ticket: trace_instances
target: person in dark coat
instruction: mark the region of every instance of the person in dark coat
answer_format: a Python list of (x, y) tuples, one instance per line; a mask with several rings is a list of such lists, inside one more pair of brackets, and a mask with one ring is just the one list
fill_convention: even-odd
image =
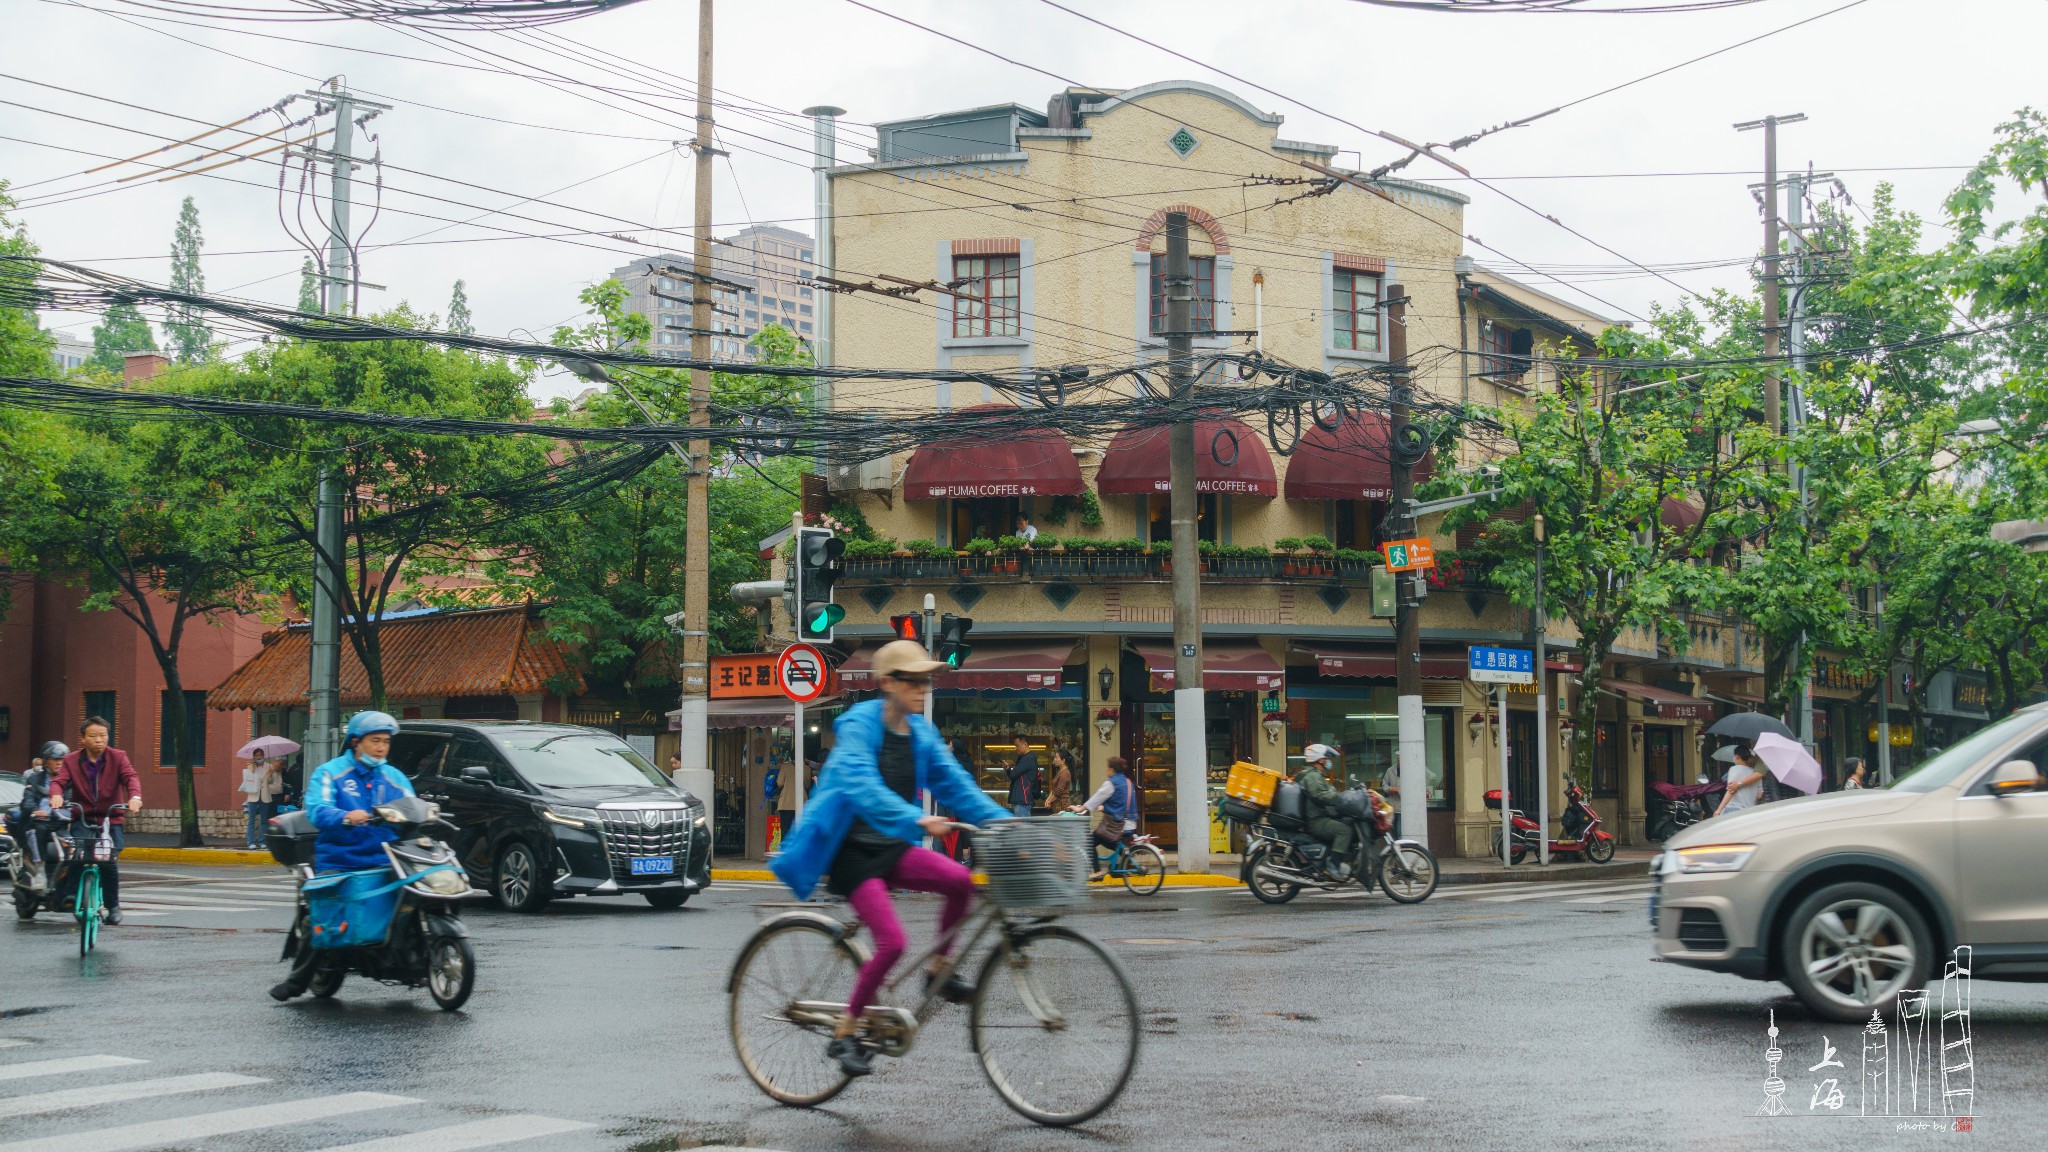
[(1040, 774), (1039, 766), (1026, 734), (1018, 732), (1014, 738), (1018, 758), (1006, 772), (1010, 782), (1008, 801), (1012, 814), (1019, 817), (1030, 817), (1038, 794)]
[[(65, 807), (67, 800), (80, 808), (80, 823), (96, 832), (103, 821), (109, 822), (113, 857), (100, 864), (99, 873), (105, 904), (104, 924), (117, 926), (123, 920), (119, 904), (119, 870), (116, 861), (125, 845), (125, 815), (139, 812), (142, 804), (139, 777), (126, 752), (109, 746), (111, 726), (103, 717), (88, 716), (80, 726), (80, 748), (62, 758), (49, 781), (51, 808)], [(75, 896), (78, 872), (74, 869), (65, 880), (65, 897)], [(126, 813), (111, 810), (126, 804)]]

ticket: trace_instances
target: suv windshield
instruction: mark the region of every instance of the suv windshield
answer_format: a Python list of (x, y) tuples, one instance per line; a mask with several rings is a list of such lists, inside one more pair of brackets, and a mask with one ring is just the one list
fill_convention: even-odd
[(539, 787), (570, 788), (612, 786), (634, 787), (665, 786), (671, 783), (627, 744), (606, 732), (569, 732), (499, 736), (498, 741), (511, 763), (528, 782)]
[(1953, 783), (1959, 777), (1977, 767), (1999, 747), (2041, 723), (2041, 713), (2021, 712), (1974, 734), (1895, 781), (1890, 789), (1905, 792), (1928, 792)]

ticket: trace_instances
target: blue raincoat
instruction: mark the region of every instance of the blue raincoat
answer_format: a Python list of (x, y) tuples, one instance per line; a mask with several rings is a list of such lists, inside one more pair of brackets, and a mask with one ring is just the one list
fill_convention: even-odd
[(402, 772), (387, 763), (375, 768), (360, 763), (351, 749), (314, 769), (305, 789), (306, 811), (319, 832), (315, 847), (315, 868), (321, 872), (365, 869), (389, 866), (381, 845), (397, 838), (396, 832), (381, 824), (348, 825), (344, 820), (349, 811), (368, 811), (397, 797), (416, 795)]
[[(923, 813), (888, 787), (881, 776), (877, 761), (884, 735), (881, 700), (851, 706), (834, 724), (836, 742), (794, 828), (783, 839), (783, 850), (769, 866), (798, 899), (809, 899), (822, 875), (829, 869), (856, 816), (880, 832), (916, 844), (923, 835), (918, 823)], [(918, 790), (930, 793), (960, 821), (979, 825), (1011, 816), (992, 801), (954, 757), (935, 727), (919, 715), (908, 716)]]

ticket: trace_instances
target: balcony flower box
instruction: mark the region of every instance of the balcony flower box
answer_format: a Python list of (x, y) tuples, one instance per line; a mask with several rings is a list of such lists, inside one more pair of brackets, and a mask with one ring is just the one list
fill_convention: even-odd
[(1093, 554), (1092, 561), (1094, 575), (1106, 578), (1140, 578), (1150, 575), (1152, 558), (1139, 540), (1128, 539), (1103, 541)]
[(1053, 578), (1074, 578), (1088, 575), (1092, 567), (1093, 555), (1075, 550), (1051, 551), (1033, 549), (1029, 554), (1029, 568), (1034, 576)]
[(846, 577), (851, 580), (883, 580), (896, 578), (899, 570), (899, 563), (896, 557), (862, 557), (845, 559), (844, 564)]
[(903, 578), (916, 580), (925, 579), (945, 579), (956, 575), (959, 570), (958, 559), (950, 554), (944, 556), (918, 555), (899, 558), (899, 572)]
[(1279, 569), (1278, 558), (1270, 556), (1233, 555), (1216, 557), (1208, 563), (1209, 568), (1217, 577), (1232, 579), (1265, 580), (1274, 578)]
[(1340, 552), (1335, 559), (1337, 574), (1340, 579), (1348, 583), (1364, 584), (1371, 580), (1374, 569), (1380, 566), (1380, 561), (1374, 554), (1359, 552), (1348, 554)]

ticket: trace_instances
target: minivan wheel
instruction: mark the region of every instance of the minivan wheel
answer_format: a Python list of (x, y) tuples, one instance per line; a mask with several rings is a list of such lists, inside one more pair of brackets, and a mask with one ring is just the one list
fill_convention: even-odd
[(1934, 939), (1923, 917), (1911, 903), (1890, 888), (1871, 883), (1849, 882), (1829, 885), (1804, 898), (1785, 923), (1780, 945), (1784, 980), (1814, 1014), (1837, 1023), (1854, 1024), (1868, 1020), (1873, 1012), (1889, 1012), (1901, 992), (1925, 986), (1933, 967)]
[(670, 910), (683, 907), (693, 894), (685, 890), (664, 889), (664, 890), (644, 892), (643, 896), (652, 907), (663, 910)]
[(494, 868), (495, 893), (499, 905), (509, 911), (532, 913), (540, 911), (548, 903), (551, 893), (541, 867), (540, 856), (526, 841), (508, 841), (499, 850)]

